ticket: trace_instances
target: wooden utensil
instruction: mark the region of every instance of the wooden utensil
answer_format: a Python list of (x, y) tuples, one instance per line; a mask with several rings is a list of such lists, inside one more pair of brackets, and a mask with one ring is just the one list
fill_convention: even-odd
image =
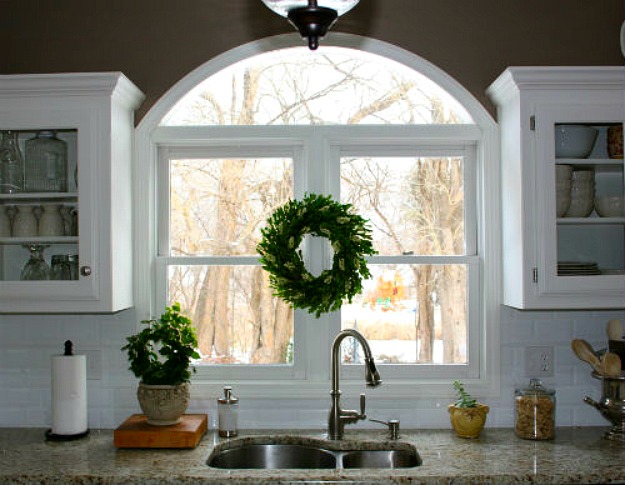
[(612, 319), (607, 323), (608, 347), (609, 351), (617, 355), (621, 361), (621, 370), (623, 370), (622, 366), (625, 361), (625, 342), (623, 339), (623, 323), (617, 319)]
[(608, 322), (607, 327), (607, 333), (609, 340), (615, 340), (615, 341), (623, 339), (623, 325), (621, 321), (617, 319), (613, 319)]
[(601, 363), (599, 359), (593, 349), (591, 345), (586, 341), (582, 339), (574, 339), (571, 344), (572, 349), (576, 356), (581, 360), (590, 364), (593, 369), (598, 373), (602, 374), (602, 368)]
[(600, 360), (601, 374), (607, 377), (619, 377), (621, 373), (621, 361), (620, 357), (616, 354), (611, 352), (607, 352), (603, 354)]

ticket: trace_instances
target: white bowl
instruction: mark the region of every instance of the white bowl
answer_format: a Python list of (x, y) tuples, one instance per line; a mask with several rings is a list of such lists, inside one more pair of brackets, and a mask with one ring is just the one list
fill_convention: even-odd
[(568, 208), (566, 212), (565, 217), (588, 217), (591, 213), (593, 209), (594, 204), (592, 198), (588, 198), (584, 197), (580, 198), (576, 198), (572, 197)]
[(582, 125), (573, 125), (557, 124), (555, 127), (555, 154), (556, 158), (586, 158), (592, 150), (598, 131), (594, 128)]
[(572, 173), (571, 177), (572, 181), (594, 181), (594, 178), (595, 174), (593, 170), (574, 170)]
[(570, 196), (561, 196), (558, 194), (556, 201), (556, 213), (557, 217), (564, 217), (571, 204), (571, 200)]
[(598, 215), (602, 217), (620, 217), (625, 215), (624, 208), (624, 196), (602, 196), (595, 198), (595, 209)]
[(594, 187), (589, 188), (571, 187), (570, 194), (572, 198), (583, 198), (587, 199), (591, 201), (595, 198), (595, 192)]
[(561, 181), (568, 181), (571, 179), (571, 175), (573, 171), (573, 167), (570, 165), (559, 164), (557, 165), (556, 166), (556, 180), (560, 182)]

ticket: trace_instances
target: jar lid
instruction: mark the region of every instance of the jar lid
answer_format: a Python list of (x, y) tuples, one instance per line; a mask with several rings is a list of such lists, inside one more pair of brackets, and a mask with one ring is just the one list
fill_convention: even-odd
[(528, 387), (521, 390), (518, 392), (524, 395), (539, 395), (552, 396), (555, 394), (555, 390), (549, 389), (543, 386), (541, 379), (531, 379)]
[(239, 399), (236, 397), (232, 395), (232, 387), (230, 386), (224, 386), (224, 396), (220, 398), (218, 398), (218, 403), (221, 404), (237, 404)]

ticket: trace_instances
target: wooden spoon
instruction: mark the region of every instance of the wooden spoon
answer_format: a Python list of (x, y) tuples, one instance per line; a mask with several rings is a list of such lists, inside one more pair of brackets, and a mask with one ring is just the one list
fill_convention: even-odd
[(607, 329), (607, 333), (609, 340), (615, 340), (613, 341), (619, 340), (619, 341), (623, 339), (623, 325), (621, 321), (617, 319), (613, 319), (608, 322)]
[(590, 364), (593, 369), (599, 374), (603, 374), (602, 366), (600, 361), (593, 349), (591, 345), (586, 341), (582, 339), (574, 339), (571, 344), (572, 349), (576, 356), (581, 360)]
[(603, 376), (610, 377), (619, 377), (621, 374), (621, 361), (620, 357), (616, 354), (611, 352), (606, 352), (601, 358), (600, 365), (602, 372), (600, 372)]

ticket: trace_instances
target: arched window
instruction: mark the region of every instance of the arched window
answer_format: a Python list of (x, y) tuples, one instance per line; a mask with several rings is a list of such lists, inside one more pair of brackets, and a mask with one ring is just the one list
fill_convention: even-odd
[[(368, 339), (385, 379), (458, 377), (486, 382), (489, 305), (484, 276), (490, 274), (485, 209), (492, 211), (484, 191), (492, 141), (494, 123), (476, 101), (449, 77), (420, 58), (382, 43), (338, 35), (316, 52), (290, 45), (291, 36), (248, 45), (210, 61), (179, 83), (144, 119), (138, 130), (139, 159), (156, 184), (138, 185), (139, 194), (153, 186), (156, 203), (137, 224), (153, 224), (146, 231), (155, 230), (155, 246), (139, 265), (138, 278), (154, 267), (153, 314), (170, 302), (179, 301), (198, 329), (202, 362), (198, 365), (200, 379), (218, 379), (223, 376), (256, 386), (259, 378), (293, 384), (321, 382), (328, 374), (330, 344), (340, 328), (358, 328)], [(364, 282), (364, 291), (339, 311), (317, 317), (295, 310), (273, 295), (255, 250), (265, 221), (278, 206), (309, 193), (327, 194), (347, 204), (370, 221), (377, 253), (368, 260), (372, 278)], [(331, 264), (329, 245), (324, 238), (306, 238), (302, 247), (309, 270), (316, 275)], [(360, 375), (361, 351), (349, 340), (342, 353), (347, 376)]]
[(161, 126), (251, 125), (260, 126), (292, 125), (449, 124), (474, 123), (465, 108), (445, 90), (422, 74), (399, 63), (374, 54), (350, 48), (327, 46), (322, 51), (312, 52), (300, 47), (281, 49), (256, 55), (233, 64), (210, 76), (184, 96), (162, 119)]

